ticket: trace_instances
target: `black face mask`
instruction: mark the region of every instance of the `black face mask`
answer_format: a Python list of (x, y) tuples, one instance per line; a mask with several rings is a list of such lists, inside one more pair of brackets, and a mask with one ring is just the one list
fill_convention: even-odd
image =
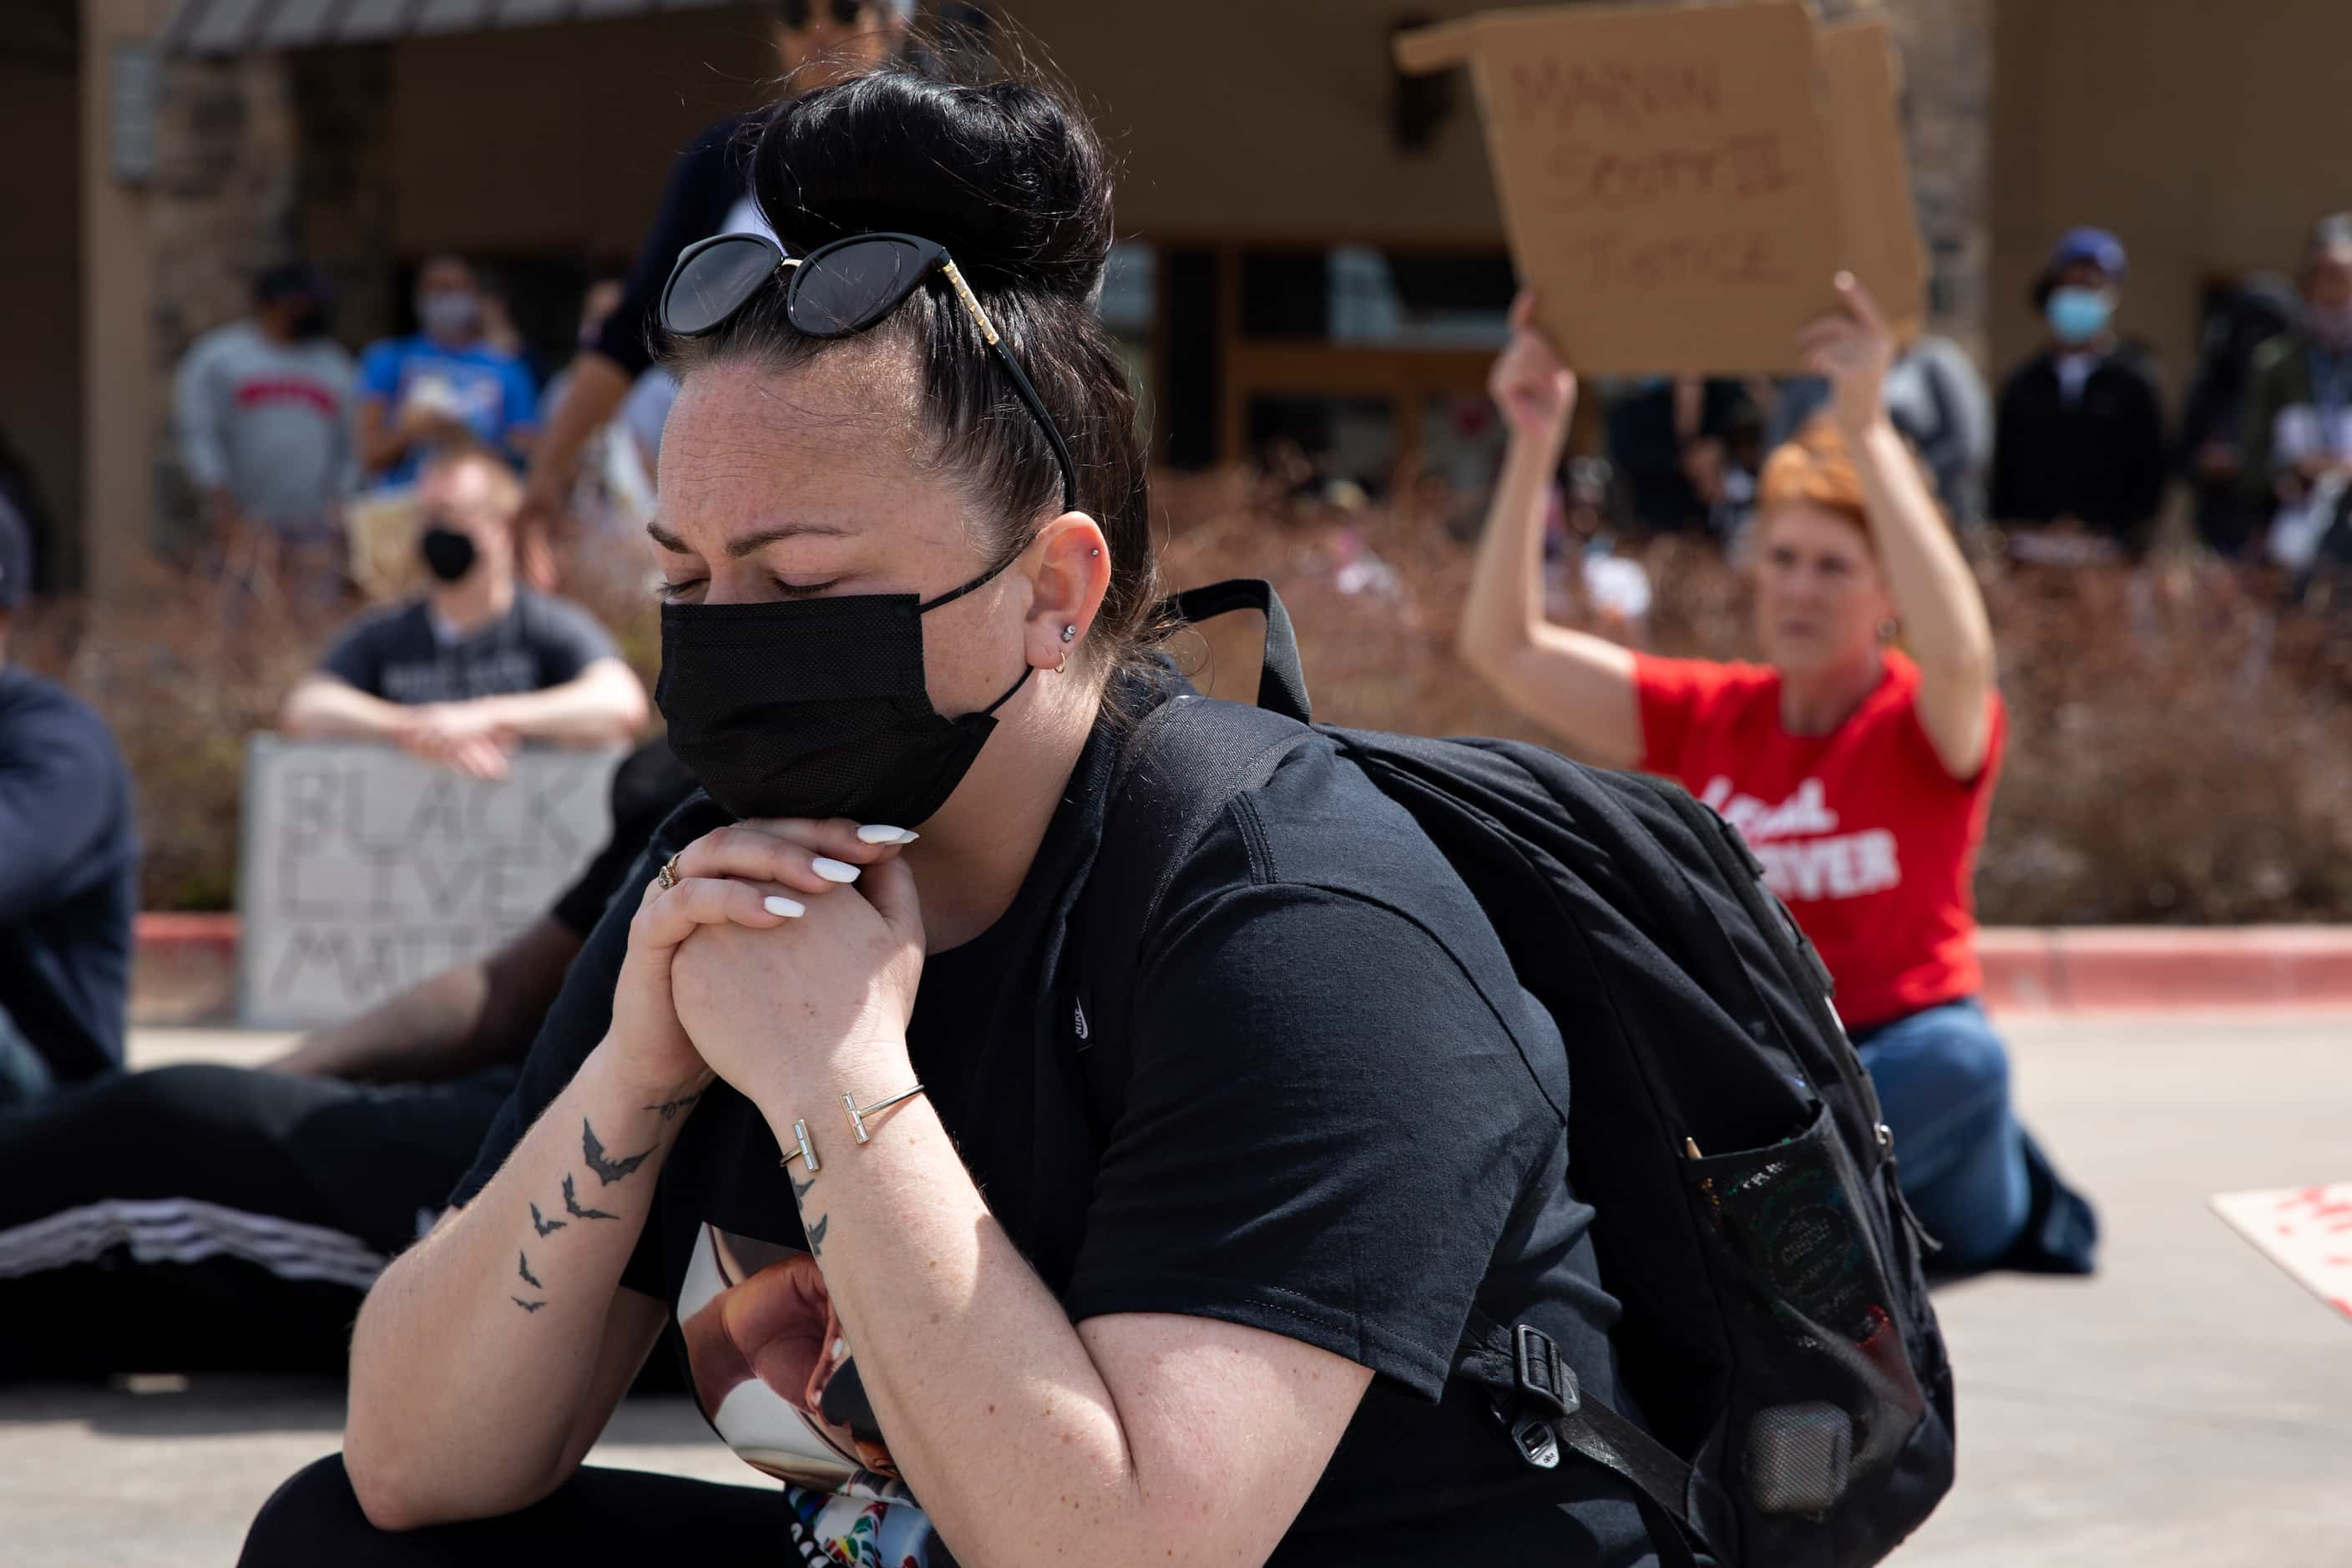
[(912, 595), (866, 595), (726, 605), (665, 605), (662, 614), (662, 664), (655, 698), (668, 724), (668, 745), (719, 805), (738, 817), (845, 817), (862, 824), (915, 826), (934, 816), (961, 781), (997, 723), (993, 714), (1026, 683), (1029, 668), (986, 710), (948, 720), (932, 709), (925, 678), (920, 616), (982, 586), (1004, 569), (1000, 568), (926, 603)]
[(428, 571), (442, 583), (454, 584), (466, 577), (477, 563), (478, 552), (474, 540), (468, 534), (439, 525), (425, 528), (420, 537), (420, 551)]

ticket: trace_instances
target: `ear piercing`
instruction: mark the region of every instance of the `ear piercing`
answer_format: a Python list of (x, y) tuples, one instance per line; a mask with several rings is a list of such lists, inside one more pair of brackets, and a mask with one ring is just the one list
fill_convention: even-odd
[(1061, 641), (1066, 644), (1073, 643), (1077, 634), (1077, 628), (1073, 625), (1066, 625), (1061, 633)]

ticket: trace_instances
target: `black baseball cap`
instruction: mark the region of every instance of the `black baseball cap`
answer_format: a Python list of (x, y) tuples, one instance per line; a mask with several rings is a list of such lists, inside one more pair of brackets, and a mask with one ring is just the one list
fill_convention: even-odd
[(11, 612), (22, 605), (30, 595), (33, 578), (33, 559), (28, 527), (4, 490), (0, 490), (0, 613)]

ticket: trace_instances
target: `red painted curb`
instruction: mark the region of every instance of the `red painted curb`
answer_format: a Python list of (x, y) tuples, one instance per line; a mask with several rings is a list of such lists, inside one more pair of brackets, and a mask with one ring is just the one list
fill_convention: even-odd
[(165, 950), (184, 945), (221, 948), (234, 953), (240, 928), (238, 917), (232, 913), (196, 913), (151, 911), (139, 913), (135, 918), (134, 941), (142, 956), (152, 949)]
[(2352, 1010), (2352, 927), (2269, 926), (2232, 928), (2008, 928), (1983, 931), (1979, 941), (1988, 1005), (2011, 1011), (2282, 1008)]
[(134, 921), (134, 958), (131, 1015), (134, 1025), (210, 1023), (230, 1017), (235, 1013), (239, 921), (236, 914), (155, 912), (139, 913)]

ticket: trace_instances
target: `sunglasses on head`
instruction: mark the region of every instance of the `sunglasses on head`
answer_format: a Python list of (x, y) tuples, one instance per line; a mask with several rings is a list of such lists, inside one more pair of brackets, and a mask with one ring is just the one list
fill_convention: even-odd
[(935, 273), (947, 280), (979, 330), (989, 352), (1006, 373), (1017, 395), (1047, 438), (1061, 472), (1065, 510), (1076, 510), (1075, 465), (1066, 442), (1028, 378), (1000, 341), (998, 331), (942, 246), (905, 233), (874, 233), (835, 240), (801, 258), (789, 258), (775, 241), (763, 235), (730, 234), (709, 237), (682, 251), (661, 294), (658, 317), (665, 331), (684, 339), (713, 333), (744, 309), (772, 278), (789, 270), (785, 315), (795, 331), (814, 338), (838, 338), (866, 330), (884, 320)]
[[(793, 31), (805, 30), (810, 25), (815, 8), (809, 0), (777, 0), (776, 14), (782, 26)], [(846, 27), (856, 24), (872, 0), (828, 0), (825, 9), (836, 25)]]

